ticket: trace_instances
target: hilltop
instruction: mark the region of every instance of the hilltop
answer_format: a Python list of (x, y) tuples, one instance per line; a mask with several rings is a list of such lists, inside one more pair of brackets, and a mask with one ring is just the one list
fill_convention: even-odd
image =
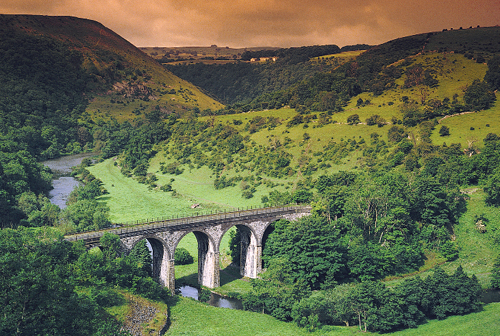
[(90, 99), (88, 111), (95, 114), (104, 113), (114, 116), (120, 119), (129, 118), (149, 110), (148, 105), (160, 106), (165, 115), (172, 112), (188, 110), (194, 108), (202, 110), (209, 109), (219, 109), (223, 105), (208, 97), (190, 83), (180, 79), (162, 67), (153, 59), (110, 29), (95, 21), (73, 17), (58, 17), (31, 15), (0, 15), (0, 32), (5, 33), (22, 33), (37, 37), (48, 38), (64, 45), (67, 49), (75, 51), (82, 56), (81, 65), (89, 77), (86, 94)]

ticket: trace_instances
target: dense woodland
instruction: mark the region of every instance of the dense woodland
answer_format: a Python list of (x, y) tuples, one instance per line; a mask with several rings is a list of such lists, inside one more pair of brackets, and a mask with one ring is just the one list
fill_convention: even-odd
[[(424, 264), (426, 251), (433, 251), (452, 261), (460, 256), (452, 237), (458, 219), (466, 210), (468, 196), (459, 190), (473, 186), (483, 187), (490, 207), (500, 206), (500, 137), (492, 132), (483, 139), (481, 149), (454, 144), (432, 145), (429, 135), (437, 125), (435, 117), (463, 111), (490, 109), (496, 100), (494, 91), (500, 89), (500, 59), (498, 46), (481, 46), (472, 50), (457, 46), (457, 52), (483, 58), (489, 66), (485, 78), (468, 85), (462, 100), (401, 102), (401, 119), (383, 120), (377, 115), (365, 121), (375, 129), (371, 134), (324, 144), (323, 149), (295, 160), (289, 149), (308, 142), (307, 127), (328, 125), (348, 101), (362, 92), (381, 93), (392, 88), (402, 75), (402, 67), (389, 65), (421, 51), (430, 36), (425, 34), (393, 41), (371, 49), (355, 59), (309, 59), (342, 51), (336, 46), (302, 48), (272, 51), (279, 60), (262, 64), (235, 63), (222, 66), (194, 65), (171, 68), (231, 105), (220, 111), (191, 110), (166, 116), (158, 106), (136, 119), (120, 123), (111, 117), (94, 118), (85, 112), (88, 96), (96, 92), (99, 80), (105, 87), (125, 71), (118, 66), (110, 69), (107, 75), (83, 68), (83, 55), (59, 41), (4, 29), (0, 41), (0, 170), (0, 290), (0, 333), (22, 335), (36, 334), (109, 335), (125, 334), (101, 309), (124, 300), (113, 288), (125, 289), (153, 299), (166, 300), (169, 294), (151, 278), (149, 250), (142, 243), (129, 256), (120, 256), (117, 236), (104, 235), (100, 251), (88, 251), (80, 244), (63, 241), (63, 234), (110, 227), (108, 208), (95, 198), (107, 193), (100, 181), (86, 170), (87, 160), (74, 172), (86, 184), (74, 190), (63, 212), (47, 200), (52, 175), (38, 161), (88, 150), (98, 151), (101, 159), (115, 157), (123, 174), (162, 192), (175, 193), (171, 185), (158, 185), (156, 175), (147, 172), (151, 159), (161, 151), (170, 162), (161, 164), (161, 174), (181, 175), (185, 169), (208, 167), (213, 174), (216, 191), (239, 184), (243, 198), (252, 198), (258, 186), (285, 186), (287, 177), (298, 177), (288, 192), (274, 190), (260, 200), (262, 204), (311, 203), (314, 214), (297, 222), (277, 221), (265, 244), (263, 254), (265, 271), (261, 279), (252, 280), (252, 290), (242, 297), (246, 310), (268, 313), (281, 320), (291, 321), (312, 331), (322, 324), (359, 325), (361, 330), (386, 332), (417, 326), (427, 320), (478, 311), (481, 288), (475, 276), (467, 276), (460, 267), (451, 275), (438, 268), (427, 278), (414, 277), (388, 289), (380, 280), (388, 276), (411, 273)], [(217, 123), (214, 115), (287, 107), (295, 108), (297, 114), (285, 123), (288, 129), (305, 128), (301, 144), (270, 139), (268, 146), (257, 145), (239, 129), (252, 134), (284, 124), (284, 119), (256, 117), (245, 122)], [(438, 86), (433, 74), (415, 64), (404, 86)], [(355, 152), (359, 154), (359, 166), (355, 170), (324, 174), (317, 172), (334, 165)], [(239, 260), (239, 231), (231, 241), (233, 262)], [(500, 287), (500, 260), (492, 271), (492, 288)], [(355, 113), (348, 120), (353, 125), (361, 122)], [(178, 262), (190, 258), (179, 251)], [(419, 137), (409, 137), (410, 126)], [(263, 57), (269, 55), (249, 54), (244, 57)], [(446, 128), (438, 130), (446, 137)], [(389, 141), (380, 138), (383, 131)]]

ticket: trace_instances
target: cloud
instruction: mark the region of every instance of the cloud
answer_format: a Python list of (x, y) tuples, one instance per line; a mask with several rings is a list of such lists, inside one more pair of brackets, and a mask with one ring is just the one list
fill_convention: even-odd
[(144, 0), (139, 2), (128, 0), (57, 0), (53, 1), (37, 0), (4, 0), (0, 5), (0, 12), (54, 15), (70, 15), (97, 20), (138, 46), (218, 45), (235, 47), (256, 46), (292, 46), (322, 44), (335, 44), (342, 45), (359, 43), (378, 44), (401, 36), (449, 28), (495, 25), (499, 23), (500, 2), (496, 0), (424, 0), (418, 1), (396, 0), (228, 0)]

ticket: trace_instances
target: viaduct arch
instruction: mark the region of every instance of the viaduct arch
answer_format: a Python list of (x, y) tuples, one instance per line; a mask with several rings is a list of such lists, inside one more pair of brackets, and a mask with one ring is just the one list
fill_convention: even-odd
[(65, 239), (71, 241), (84, 240), (86, 247), (99, 246), (99, 240), (106, 231), (120, 236), (122, 252), (127, 255), (140, 240), (147, 239), (152, 246), (153, 254), (153, 277), (172, 291), (175, 289), (175, 270), (174, 255), (176, 247), (182, 238), (189, 233), (193, 232), (198, 242), (198, 284), (211, 288), (220, 287), (219, 247), (223, 236), (232, 226), (238, 226), (242, 231), (242, 246), (240, 268), (241, 275), (255, 279), (262, 270), (262, 246), (265, 232), (270, 224), (280, 219), (296, 220), (301, 217), (310, 214), (311, 208), (307, 206), (288, 206), (286, 207), (274, 207), (241, 211), (168, 220), (154, 221), (136, 226), (67, 236)]

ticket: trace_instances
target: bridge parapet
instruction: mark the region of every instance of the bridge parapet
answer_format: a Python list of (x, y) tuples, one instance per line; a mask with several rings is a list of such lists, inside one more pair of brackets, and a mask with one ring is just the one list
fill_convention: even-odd
[(132, 226), (126, 226), (65, 236), (65, 240), (72, 241), (84, 240), (85, 244), (89, 246), (97, 246), (101, 237), (106, 233), (111, 233), (123, 237), (135, 236), (146, 233), (152, 233), (170, 231), (182, 229), (193, 228), (197, 226), (208, 226), (228, 222), (238, 222), (255, 221), (256, 218), (262, 219), (266, 217), (282, 216), (287, 215), (299, 214), (310, 213), (311, 207), (307, 205), (288, 205), (290, 206), (271, 207), (220, 213), (214, 214), (208, 214), (181, 218), (159, 219), (140, 224), (136, 224)]

